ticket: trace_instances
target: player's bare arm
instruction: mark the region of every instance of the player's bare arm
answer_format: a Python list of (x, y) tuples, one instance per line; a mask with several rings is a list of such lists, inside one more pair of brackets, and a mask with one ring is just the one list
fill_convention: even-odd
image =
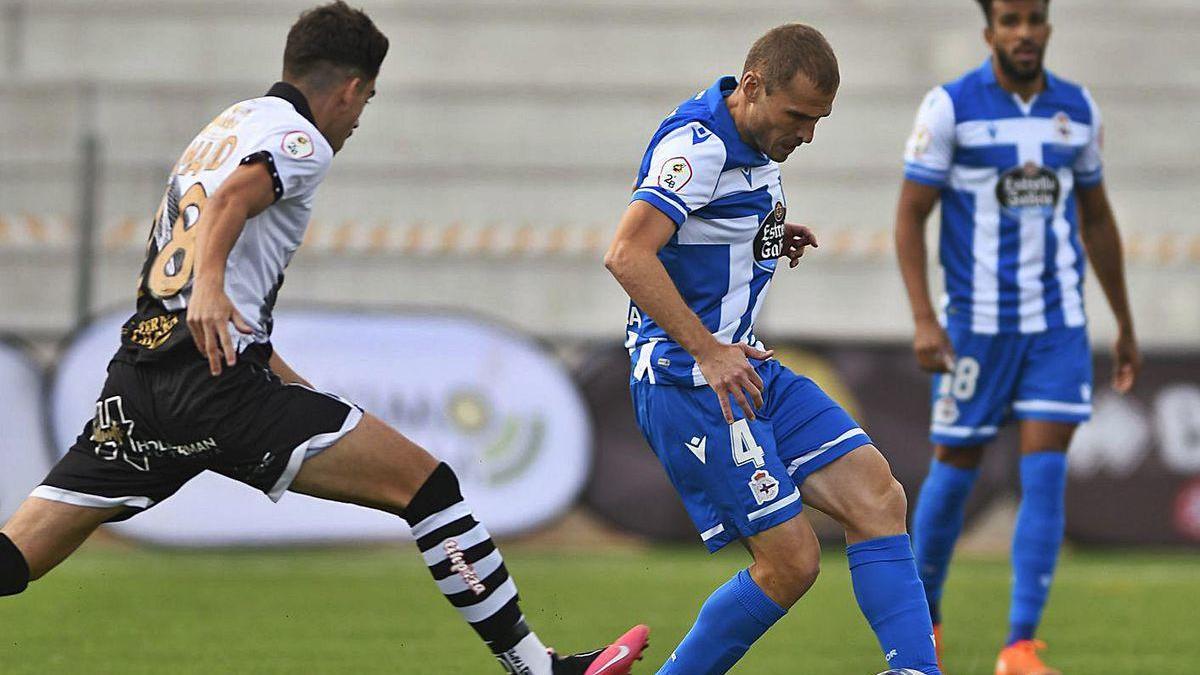
[(930, 372), (950, 372), (954, 364), (954, 351), (946, 332), (938, 321), (931, 299), (927, 271), (927, 251), (925, 233), (926, 222), (939, 196), (938, 188), (905, 179), (902, 185), (896, 216), (895, 242), (900, 270), (907, 291), (915, 328), (914, 332), (913, 349), (921, 369)]
[(1114, 368), (1112, 376), (1112, 388), (1123, 395), (1131, 389), (1141, 368), (1142, 359), (1138, 348), (1126, 289), (1121, 238), (1103, 182), (1091, 187), (1081, 187), (1077, 192), (1080, 211), (1080, 234), (1095, 274), (1103, 290), (1117, 322), (1118, 334), (1114, 348)]
[(767, 359), (773, 355), (773, 351), (762, 351), (744, 343), (732, 345), (720, 343), (687, 305), (657, 256), (658, 251), (668, 242), (675, 231), (675, 225), (666, 215), (645, 202), (634, 201), (626, 210), (613, 241), (605, 257), (605, 265), (637, 305), (653, 318), (668, 334), (695, 358), (709, 386), (717, 393), (726, 422), (733, 424), (734, 418), (728, 397), (733, 397), (748, 419), (755, 419), (754, 410), (762, 406), (762, 380), (746, 358)]
[(225, 291), (225, 271), (229, 254), (241, 233), (247, 220), (261, 213), (275, 201), (274, 185), (266, 167), (256, 163), (242, 166), (235, 170), (212, 196), (197, 226), (197, 260), (191, 298), (187, 310), (187, 323), (200, 352), (207, 357), (212, 375), (219, 375), (222, 369), (222, 354), (226, 365), (233, 366), (236, 362), (237, 354), (227, 326), (232, 321), (239, 331), (250, 335), (253, 330), (235, 308)]

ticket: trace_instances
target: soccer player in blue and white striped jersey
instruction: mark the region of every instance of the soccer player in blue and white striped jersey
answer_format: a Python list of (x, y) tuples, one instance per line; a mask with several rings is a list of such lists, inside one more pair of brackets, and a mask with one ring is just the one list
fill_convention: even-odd
[(710, 675), (726, 672), (813, 584), (819, 564), (819, 545), (802, 508), (802, 501), (833, 516), (846, 527), (847, 551), (856, 597), (891, 666), (931, 675), (937, 672), (928, 608), (906, 531), (904, 494), (885, 460), (859, 425), (812, 381), (780, 365), (755, 337), (754, 326), (780, 257), (788, 256), (793, 267), (807, 245), (816, 245), (809, 230), (785, 222), (786, 201), (778, 167), (802, 144), (812, 141), (817, 121), (830, 114), (840, 78), (833, 50), (816, 29), (795, 23), (771, 30), (751, 47), (740, 78), (724, 77), (677, 108), (661, 123), (641, 161), (635, 190), (605, 262), (631, 297), (626, 343), (631, 355), (631, 391), (638, 423), (680, 494), (705, 546), (712, 552), (740, 540), (755, 560), (707, 598), (692, 629), (663, 666), (659, 674)]
[[(930, 473), (922, 488), (913, 525), (916, 554), (936, 627), (940, 633), (939, 602), (949, 560), (962, 523), (964, 505), (976, 478), (983, 450), (1010, 416), (1020, 424), (1022, 502), (1013, 543), (1014, 582), (1009, 640), (997, 663), (997, 674), (1050, 673), (1035, 652), (1042, 646), (1032, 639), (1045, 603), (1063, 534), (1066, 451), (1076, 426), (1091, 416), (1092, 371), (1083, 300), (1084, 259), (1089, 257), (1118, 323), (1113, 387), (1123, 394), (1133, 385), (1140, 363), (1124, 282), (1120, 238), (1102, 180), (1100, 111), (1087, 89), (1045, 71), (1041, 62), (1050, 34), (1047, 0), (979, 0), (988, 23), (984, 34), (993, 56), (960, 78), (930, 91), (921, 104), (905, 156), (905, 177), (898, 208), (895, 242), (916, 325), (914, 348), (921, 368), (934, 373), (931, 432), (935, 450)], [(941, 322), (934, 312), (927, 283), (924, 225), (935, 203), (941, 201), (940, 252), (946, 291)]]

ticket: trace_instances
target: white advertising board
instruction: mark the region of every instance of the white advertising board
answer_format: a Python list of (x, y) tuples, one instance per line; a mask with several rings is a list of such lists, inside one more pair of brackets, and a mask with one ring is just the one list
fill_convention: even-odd
[(0, 341), (0, 413), (0, 487), (0, 524), (7, 520), (29, 493), (47, 473), (51, 464), (41, 412), (42, 387), (40, 374), (33, 362), (14, 346)]
[[(470, 316), (422, 313), (380, 314), (349, 311), (309, 310), (277, 312), (273, 342), (280, 355), (315, 387), (344, 396), (390, 424), (455, 468), (475, 515), (498, 537), (530, 530), (562, 513), (574, 502), (590, 469), (592, 433), (584, 402), (565, 368), (536, 342), (509, 329)], [(402, 519), (354, 506), (327, 502), (292, 493), (274, 505), (260, 492), (206, 471), (173, 497), (115, 528), (129, 537), (167, 545), (248, 545), (388, 540), (410, 536)], [(51, 424), (57, 449), (66, 451), (91, 415), (105, 376), (105, 368), (118, 343), (122, 314), (103, 318), (78, 333), (61, 357), (51, 387)]]

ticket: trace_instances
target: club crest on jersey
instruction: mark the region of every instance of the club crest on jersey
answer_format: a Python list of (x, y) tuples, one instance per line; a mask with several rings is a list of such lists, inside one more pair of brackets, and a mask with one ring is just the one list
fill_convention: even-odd
[(1059, 111), (1053, 118), (1056, 132), (1060, 140), (1064, 142), (1070, 141), (1072, 137), (1072, 127), (1070, 118), (1065, 112)]
[(677, 192), (683, 188), (690, 180), (692, 176), (692, 169), (687, 159), (681, 156), (668, 159), (663, 164), (658, 180), (658, 185), (672, 191)]
[(1055, 173), (1031, 161), (1010, 170), (999, 177), (996, 188), (996, 196), (1001, 207), (1007, 211), (1009, 216), (1018, 217), (1024, 213), (1034, 212), (1047, 217), (1052, 216), (1059, 197), (1061, 188), (1059, 180)]
[(764, 469), (760, 469), (755, 471), (749, 482), (749, 486), (757, 504), (761, 505), (772, 500), (776, 499), (779, 493), (779, 481), (772, 476), (769, 472)]
[(936, 402), (933, 408), (933, 419), (935, 424), (952, 425), (958, 420), (960, 413), (957, 403), (952, 396), (941, 396)]
[(785, 230), (786, 208), (781, 201), (776, 203), (773, 209), (764, 219), (754, 240), (754, 252), (756, 261), (761, 262), (777, 260), (782, 254), (782, 249)]
[(285, 135), (281, 143), (281, 149), (290, 156), (296, 159), (304, 159), (313, 155), (315, 151), (314, 145), (310, 136), (305, 131), (292, 131)]

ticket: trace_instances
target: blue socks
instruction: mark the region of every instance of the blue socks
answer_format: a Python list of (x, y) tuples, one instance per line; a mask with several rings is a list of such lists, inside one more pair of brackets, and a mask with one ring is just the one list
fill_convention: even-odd
[[(855, 595), (862, 611), (878, 638), (890, 667), (915, 669), (927, 675), (939, 675), (928, 608), (916, 568), (908, 535), (897, 535), (860, 542), (846, 548)], [(767, 596), (753, 580), (747, 570), (742, 570), (713, 593), (705, 602), (693, 627), (659, 671), (657, 675), (718, 675), (727, 672), (770, 627), (786, 614), (785, 610)]]
[(869, 540), (848, 546), (847, 551), (853, 588), (861, 610), (875, 633), (890, 667), (915, 669), (927, 675), (939, 675), (929, 611), (922, 584), (918, 576), (908, 534), (902, 534)]
[(765, 594), (754, 581), (747, 570), (742, 570), (713, 593), (703, 605), (695, 624), (660, 670), (658, 675), (715, 675), (727, 672), (746, 652), (750, 646), (787, 612)]
[(940, 602), (950, 560), (964, 521), (965, 505), (979, 474), (979, 469), (961, 469), (935, 459), (931, 463), (929, 472), (921, 488), (913, 518), (913, 534), (915, 555), (921, 580), (924, 585), (933, 625), (941, 624)]
[(1065, 521), (1066, 454), (1058, 451), (1044, 451), (1023, 456), (1020, 463), (1022, 495), (1012, 546), (1012, 562), (1014, 574), (1008, 645), (1020, 640), (1032, 639), (1047, 599), (1064, 533)]

